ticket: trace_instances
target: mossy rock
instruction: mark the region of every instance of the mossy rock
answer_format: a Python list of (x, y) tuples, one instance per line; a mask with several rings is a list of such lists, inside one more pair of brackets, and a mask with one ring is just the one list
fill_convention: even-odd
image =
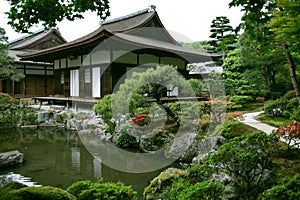
[(21, 184), (13, 182), (8, 184), (3, 188), (1, 189), (0, 194), (0, 200), (31, 200), (35, 199), (42, 200), (73, 200), (77, 199), (75, 197), (64, 190), (57, 188), (49, 186), (37, 187), (27, 187)]
[(189, 173), (186, 171), (181, 169), (173, 168), (169, 168), (162, 172), (150, 182), (150, 183), (144, 190), (144, 198), (147, 200), (152, 200), (156, 199), (156, 193), (157, 195), (159, 191), (162, 190), (168, 186), (171, 185), (174, 180), (181, 177), (188, 177)]

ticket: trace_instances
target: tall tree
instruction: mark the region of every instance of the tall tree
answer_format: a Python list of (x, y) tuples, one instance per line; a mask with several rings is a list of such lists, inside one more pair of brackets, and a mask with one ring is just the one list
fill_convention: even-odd
[(18, 81), (24, 77), (25, 76), (21, 73), (18, 73), (13, 65), (13, 63), (14, 59), (8, 55), (8, 39), (5, 35), (5, 31), (4, 29), (0, 27), (0, 81), (7, 79), (13, 80), (14, 81)]
[(282, 47), (285, 51), (287, 60), (289, 64), (290, 71), (290, 75), (293, 85), (295, 93), (300, 105), (300, 91), (299, 86), (296, 75), (296, 68), (292, 53), (296, 54), (294, 53), (300, 54), (299, 46), (300, 48), (299, 36), (300, 38), (300, 29), (299, 25), (300, 21), (300, 15), (299, 13), (300, 5), (299, 1), (291, 0), (277, 0), (277, 4), (278, 10), (274, 11), (274, 14), (270, 24), (270, 26), (276, 34), (276, 38), (280, 43)]
[(244, 0), (233, 0), (229, 5), (230, 7), (235, 6), (242, 6), (242, 9), (244, 12), (242, 19), (243, 22), (241, 26), (244, 28), (243, 38), (241, 41), (241, 45), (249, 50), (250, 48), (260, 61), (261, 72), (264, 88), (267, 92), (270, 88), (270, 85), (267, 76), (267, 66), (265, 61), (270, 53), (272, 52), (273, 48), (271, 40), (273, 40), (274, 34), (269, 30), (268, 24), (272, 16), (271, 14), (275, 8), (275, 4), (273, 2), (266, 0), (258, 0), (254, 1)]
[(9, 20), (8, 24), (14, 29), (18, 32), (26, 33), (30, 27), (41, 23), (46, 29), (50, 27), (55, 27), (57, 23), (65, 19), (72, 20), (84, 18), (83, 17), (82, 13), (89, 10), (96, 11), (99, 17), (103, 19), (110, 15), (109, 8), (109, 4), (108, 0), (17, 0), (7, 0), (10, 4), (10, 11), (7, 13)]
[(216, 39), (215, 40), (215, 44), (218, 51), (222, 52), (222, 60), (224, 64), (226, 53), (226, 51), (234, 49), (233, 44), (234, 44), (238, 41), (236, 41), (237, 37), (235, 33), (234, 35), (234, 30), (232, 26), (230, 24), (230, 20), (225, 16), (217, 16), (212, 22), (211, 28), (210, 32), (211, 32), (210, 38)]
[[(245, 33), (247, 31), (250, 35), (255, 37), (259, 33), (257, 29), (255, 29), (258, 23), (270, 24), (270, 26), (265, 26), (264, 30), (269, 31), (271, 25), (272, 31), (276, 33), (272, 36), (279, 42), (286, 53), (286, 57), (289, 64), (290, 74), (291, 79), (299, 104), (300, 102), (300, 92), (298, 83), (296, 75), (296, 69), (292, 53), (298, 51), (294, 49), (299, 49), (299, 42), (297, 36), (299, 37), (299, 27), (298, 25), (300, 20), (299, 13), (299, 1), (291, 0), (257, 0), (253, 1), (245, 0), (233, 0), (228, 6), (241, 6), (243, 11), (246, 11), (242, 19), (244, 22)], [(292, 49), (288, 48), (291, 44)], [(260, 36), (264, 37), (265, 33)]]

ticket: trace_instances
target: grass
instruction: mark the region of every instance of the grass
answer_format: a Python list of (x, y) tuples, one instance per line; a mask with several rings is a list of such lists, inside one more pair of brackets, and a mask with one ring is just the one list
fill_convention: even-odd
[(285, 126), (292, 123), (292, 120), (290, 118), (283, 116), (270, 116), (266, 114), (260, 114), (257, 119), (258, 120), (269, 125), (276, 127), (280, 127)]

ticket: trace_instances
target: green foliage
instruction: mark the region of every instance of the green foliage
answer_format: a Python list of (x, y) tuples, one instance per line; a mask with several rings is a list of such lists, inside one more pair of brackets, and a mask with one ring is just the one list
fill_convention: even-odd
[(0, 81), (7, 79), (13, 80), (14, 81), (18, 81), (25, 77), (23, 73), (21, 73), (17, 72), (17, 71), (14, 65), (13, 66), (14, 59), (8, 55), (8, 51), (9, 47), (8, 42), (8, 38), (4, 35), (6, 34), (4, 29), (0, 27), (0, 70)]
[(230, 20), (225, 16), (217, 16), (212, 22), (211, 28), (210, 32), (211, 32), (210, 38), (212, 38), (216, 40), (214, 43), (214, 45), (218, 51), (222, 53), (222, 57), (223, 61), (224, 62), (226, 54), (227, 51), (235, 48), (235, 44), (237, 43), (237, 38), (231, 25), (228, 24), (230, 24)]
[(45, 200), (75, 200), (76, 198), (72, 195), (65, 191), (61, 189), (52, 187), (51, 186), (33, 187), (28, 187), (13, 183), (9, 183), (9, 184), (0, 190), (0, 199), (3, 200), (30, 200), (34, 199)]
[(104, 183), (102, 179), (101, 179), (97, 182), (93, 183), (89, 181), (81, 181), (73, 183), (72, 185), (67, 188), (67, 191), (71, 194), (75, 196), (78, 200), (111, 200), (115, 199), (116, 200), (120, 199), (129, 200), (136, 199), (137, 192), (132, 189), (131, 186), (127, 186), (120, 182), (114, 183)]
[(286, 178), (282, 180), (280, 184), (274, 186), (270, 189), (266, 190), (262, 195), (262, 200), (291, 200), (298, 199), (300, 195), (300, 190), (299, 192), (300, 184), (300, 174), (296, 174), (294, 177), (290, 178)]
[(233, 139), (221, 146), (219, 150), (215, 154), (211, 154), (205, 161), (209, 166), (214, 166), (221, 171), (228, 173), (234, 183), (236, 195), (243, 199), (251, 197), (255, 197), (264, 190), (264, 185), (270, 180), (271, 176), (272, 161), (271, 159), (273, 154), (276, 149), (275, 141), (279, 139), (273, 135), (267, 135), (264, 133), (257, 132), (259, 133), (247, 134)]
[(300, 106), (297, 108), (292, 110), (293, 112), (291, 114), (290, 118), (294, 120), (300, 121)]
[(165, 130), (161, 129), (159, 131), (155, 132), (153, 136), (149, 138), (148, 138), (146, 143), (149, 143), (143, 148), (146, 149), (148, 151), (156, 151), (160, 149), (170, 143), (174, 137)]
[(203, 87), (201, 81), (197, 79), (191, 78), (193, 79), (189, 79), (188, 81), (194, 91), (196, 96), (198, 97), (202, 96), (202, 89)]
[(243, 136), (241, 135), (252, 133), (258, 131), (256, 129), (246, 125), (238, 121), (236, 121), (228, 120), (222, 124), (217, 126), (213, 134), (216, 135), (220, 135), (222, 136), (228, 140), (232, 139), (236, 137)]
[(39, 1), (23, 0), (18, 1), (9, 1), (11, 7), (9, 12), (5, 13), (8, 15), (9, 22), (7, 23), (14, 29), (18, 32), (22, 32), (24, 33), (28, 32), (28, 29), (37, 24), (42, 23), (44, 27), (48, 29), (52, 27), (56, 27), (57, 23), (62, 21), (63, 19), (74, 20), (83, 18), (82, 12), (83, 13), (89, 10), (92, 11), (96, 11), (99, 17), (103, 19), (110, 15), (108, 1), (106, 0), (96, 0), (98, 1), (90, 0), (85, 1), (79, 0), (65, 0)]
[(25, 125), (23, 126), (30, 125), (36, 125), (38, 124), (37, 117), (37, 113), (35, 109), (25, 106), (22, 110), (21, 115), (22, 116), (21, 119), (22, 120), (21, 125)]
[(140, 107), (149, 107), (150, 105), (144, 95), (147, 94), (147, 97), (155, 100), (155, 103), (159, 105), (164, 108), (168, 115), (173, 118), (177, 115), (171, 111), (166, 105), (161, 102), (161, 97), (166, 94), (167, 88), (172, 85), (173, 87), (177, 86), (181, 97), (182, 96), (193, 96), (194, 91), (186, 79), (178, 73), (175, 67), (167, 65), (163, 66), (158, 66), (155, 68), (150, 68), (143, 72), (134, 72), (130, 79), (126, 79), (124, 83), (120, 85), (119, 90), (115, 94), (113, 100), (113, 107), (116, 113), (114, 113), (116, 117), (130, 113), (132, 117), (137, 114), (136, 110)]
[(188, 175), (188, 173), (184, 170), (174, 168), (170, 168), (162, 172), (150, 182), (150, 183), (144, 190), (144, 199), (149, 200), (154, 200), (158, 199), (159, 195), (161, 194), (157, 193), (160, 191), (164, 191), (168, 186), (172, 185), (173, 181), (180, 178), (187, 177)]
[(298, 1), (284, 0), (276, 1), (276, 2), (279, 9), (274, 11), (272, 17), (271, 21), (269, 25), (275, 33), (276, 34), (276, 38), (278, 41), (282, 41), (286, 43), (289, 47), (289, 49), (293, 52), (298, 52), (299, 54), (299, 44), (300, 44), (298, 39), (296, 39), (300, 37), (300, 30), (299, 26), (300, 20), (299, 12), (300, 6)]
[(234, 102), (235, 104), (242, 105), (249, 103), (253, 101), (253, 98), (250, 96), (230, 96), (229, 99), (230, 102)]
[(199, 182), (186, 188), (183, 191), (178, 199), (183, 200), (189, 199), (192, 200), (205, 199), (222, 200), (223, 198), (223, 192), (225, 188), (223, 185), (209, 181), (202, 181), (204, 182)]
[(23, 104), (20, 104), (20, 101), (16, 99), (14, 99), (10, 96), (6, 94), (0, 93), (0, 125), (3, 127), (13, 127), (17, 126), (18, 123), (20, 118), (20, 115), (23, 109), (25, 109), (25, 105), (24, 101)]
[(286, 99), (278, 99), (276, 100), (272, 100), (265, 102), (264, 109), (265, 113), (272, 116), (283, 116), (284, 112), (286, 111), (287, 101)]
[(289, 100), (296, 97), (295, 91), (293, 90), (291, 90), (287, 92), (283, 97), (284, 99), (288, 99)]
[(112, 99), (113, 95), (111, 94), (107, 94), (100, 100), (95, 104), (93, 108), (97, 114), (99, 114), (101, 117), (106, 123), (111, 120), (113, 116), (112, 113)]
[(134, 137), (128, 133), (128, 129), (131, 127), (122, 127), (122, 128), (117, 135), (115, 141), (116, 145), (119, 146), (119, 147), (124, 149), (129, 148), (133, 148), (137, 146), (138, 144), (135, 137)]

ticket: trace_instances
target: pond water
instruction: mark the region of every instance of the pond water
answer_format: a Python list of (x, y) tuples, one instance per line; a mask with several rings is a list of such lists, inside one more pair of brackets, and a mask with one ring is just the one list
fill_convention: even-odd
[(85, 147), (78, 136), (77, 132), (68, 131), (60, 129), (52, 129), (24, 130), (18, 130), (0, 129), (0, 152), (3, 152), (13, 150), (18, 150), (24, 154), (25, 158), (25, 162), (17, 166), (0, 169), (0, 175), (7, 174), (11, 172), (20, 174), (26, 177), (30, 177), (33, 181), (41, 185), (48, 185), (65, 189), (73, 183), (73, 182), (81, 180), (88, 180), (95, 181), (101, 177), (106, 181), (114, 181), (112, 182), (122, 181), (127, 185), (131, 185), (139, 193), (139, 197), (141, 198), (144, 187), (146, 187), (152, 179), (160, 173), (160, 171), (156, 171), (147, 173), (128, 173), (119, 171), (106, 166), (99, 160), (93, 157)]

